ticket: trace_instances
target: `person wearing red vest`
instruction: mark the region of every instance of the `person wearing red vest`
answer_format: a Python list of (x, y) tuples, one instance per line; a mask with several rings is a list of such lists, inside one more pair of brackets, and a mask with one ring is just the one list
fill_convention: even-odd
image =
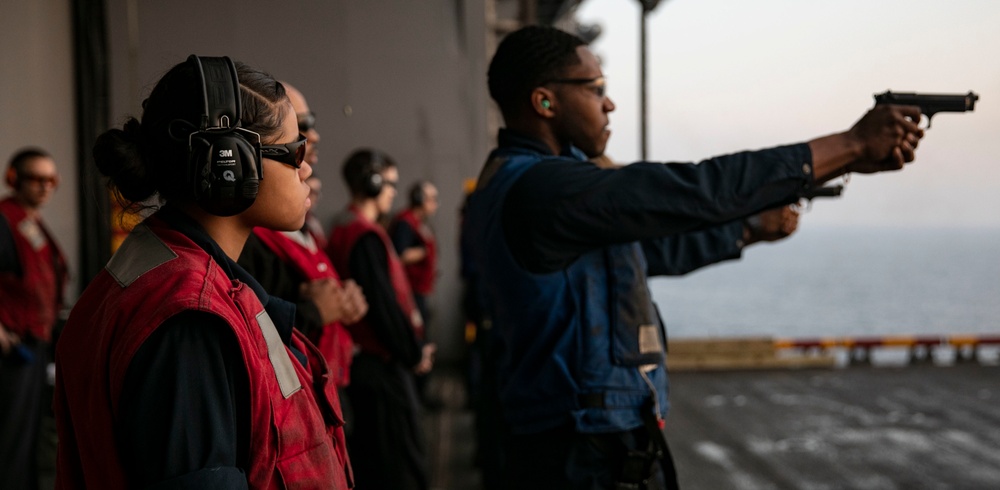
[(427, 297), (432, 293), (437, 273), (437, 247), (435, 235), (429, 224), (430, 218), (434, 216), (438, 208), (438, 191), (430, 181), (417, 181), (409, 191), (409, 207), (397, 214), (390, 226), (389, 231), (394, 247), (402, 262), (416, 302), (426, 323), (429, 319)]
[(328, 365), (319, 351), (294, 325), (295, 305), (270, 295), (235, 261), (255, 226), (290, 231), (301, 228), (309, 203), (307, 180), (313, 168), (303, 160), (305, 145), (283, 86), (265, 73), (226, 59), (192, 56), (163, 75), (143, 104), (143, 115), (101, 135), (94, 146), (95, 161), (127, 209), (152, 211), (129, 235), (106, 266), (83, 292), (68, 320), (56, 351), (55, 413), (59, 438), (55, 488), (262, 489), (351, 489), (353, 477), (345, 442), (339, 401)]
[[(420, 180), (413, 184), (408, 192), (409, 206), (395, 216), (388, 227), (388, 231), (395, 249), (403, 265), (417, 307), (424, 321), (426, 338), (431, 317), (428, 304), (428, 297), (432, 292), (437, 273), (437, 246), (435, 236), (428, 222), (436, 212), (438, 207), (438, 192), (435, 186), (428, 181)], [(418, 394), (425, 407), (432, 409), (440, 408), (442, 402), (428, 393), (428, 375), (417, 375), (416, 380)]]
[[(428, 488), (426, 453), (419, 418), (419, 404), (412, 375), (428, 373), (432, 366), (433, 344), (423, 344), (423, 320), (415, 304), (401, 263), (386, 233), (377, 223), (379, 217), (390, 210), (395, 196), (399, 170), (388, 156), (373, 150), (358, 150), (348, 157), (343, 166), (343, 176), (352, 195), (348, 208), (335, 217), (327, 252), (341, 276), (355, 280), (365, 292), (370, 309), (362, 320), (347, 327), (359, 349), (351, 367), (351, 384), (346, 388), (355, 419), (350, 445), (357, 462), (354, 467), (359, 489), (422, 490)], [(385, 461), (394, 462), (393, 471), (386, 471)]]
[(349, 371), (354, 352), (354, 343), (342, 322), (357, 322), (367, 310), (364, 294), (354, 281), (348, 280), (342, 283), (330, 260), (311, 238), (310, 234), (299, 231), (287, 232), (257, 227), (253, 233), (237, 262), (271, 294), (296, 304), (296, 327), (317, 345), (333, 372), (335, 385), (339, 388), (346, 387), (350, 381)]
[[(349, 369), (353, 354), (353, 342), (342, 323), (353, 323), (361, 319), (367, 310), (364, 295), (354, 281), (348, 280), (342, 283), (324, 250), (326, 240), (323, 236), (321, 245), (306, 225), (302, 229), (293, 231), (279, 231), (258, 227), (249, 238), (237, 263), (253, 276), (269, 294), (296, 303), (295, 326), (319, 347), (334, 373), (335, 384), (341, 389), (349, 383)], [(304, 158), (314, 169), (318, 163), (316, 145), (321, 139), (314, 125), (314, 120), (304, 95), (286, 82), (282, 82), (294, 109), (300, 133), (307, 137), (307, 150)], [(311, 183), (316, 177), (311, 175), (307, 180), (310, 185), (311, 210), (317, 205), (318, 194)]]
[(67, 278), (66, 261), (58, 245), (41, 219), (40, 209), (49, 199), (58, 185), (58, 175), (55, 163), (49, 154), (37, 148), (26, 148), (16, 153), (9, 162), (5, 180), (14, 192), (0, 201), (0, 361), (0, 476), (4, 489), (33, 489), (38, 487), (38, 463), (36, 457), (42, 411), (52, 330), (62, 305), (64, 288)]

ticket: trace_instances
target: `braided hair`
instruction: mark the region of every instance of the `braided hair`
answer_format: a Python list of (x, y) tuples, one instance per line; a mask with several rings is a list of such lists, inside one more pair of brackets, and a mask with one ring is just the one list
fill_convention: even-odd
[[(188, 158), (188, 145), (187, 136), (197, 125), (203, 111), (202, 86), (198, 75), (190, 63), (181, 62), (169, 70), (158, 82), (142, 105), (143, 113), (140, 119), (129, 117), (121, 129), (111, 129), (98, 137), (92, 150), (97, 169), (108, 178), (108, 185), (123, 208), (133, 212), (147, 208), (142, 202), (156, 195), (163, 201), (184, 197), (190, 185), (183, 170)], [(275, 139), (281, 132), (281, 122), (288, 99), (283, 86), (270, 75), (236, 60), (235, 65), (240, 86), (239, 94), (242, 108), (241, 126), (260, 135), (262, 141), (266, 142)], [(186, 122), (188, 131), (178, 134), (174, 130), (178, 122)]]
[(586, 45), (585, 41), (576, 36), (555, 28), (544, 26), (527, 26), (507, 35), (499, 45), (488, 69), (488, 85), (490, 94), (505, 115), (516, 114), (519, 105), (526, 102), (532, 90), (548, 80), (559, 77), (567, 67), (580, 63), (580, 59), (576, 52), (577, 47)]

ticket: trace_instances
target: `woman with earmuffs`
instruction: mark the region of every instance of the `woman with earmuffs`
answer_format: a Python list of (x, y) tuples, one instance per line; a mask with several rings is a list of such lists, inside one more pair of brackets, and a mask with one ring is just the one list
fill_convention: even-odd
[(256, 281), (235, 263), (254, 226), (285, 230), (300, 229), (308, 207), (310, 165), (303, 161), (305, 140), (299, 133), (294, 112), (282, 85), (267, 74), (227, 59), (192, 56), (163, 75), (143, 105), (141, 121), (133, 118), (100, 136), (94, 148), (95, 163), (128, 208), (151, 214), (136, 226), (106, 266), (82, 294), (72, 312), (57, 349), (56, 415), (59, 437), (56, 488), (210, 488), (214, 489), (351, 488), (352, 476), (344, 442), (339, 400), (320, 352), (292, 324), (295, 306), (266, 294)]

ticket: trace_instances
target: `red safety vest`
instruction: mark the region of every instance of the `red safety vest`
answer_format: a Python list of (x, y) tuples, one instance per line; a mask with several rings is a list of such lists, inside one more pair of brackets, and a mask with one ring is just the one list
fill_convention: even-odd
[(124, 377), (135, 353), (165, 320), (186, 310), (204, 311), (218, 316), (230, 326), (238, 341), (249, 380), (250, 450), (245, 474), (251, 489), (346, 489), (354, 484), (345, 448), (339, 400), (321, 353), (298, 330), (293, 330), (292, 344), (308, 357), (308, 369), (292, 357), (251, 288), (238, 281), (231, 281), (217, 263), (195, 243), (154, 216), (137, 226), (77, 302), (58, 345), (55, 408), (59, 441), (56, 486), (60, 489), (94, 488), (123, 490), (129, 486), (114, 435)]
[[(369, 233), (375, 233), (382, 241), (386, 252), (391, 283), (395, 293), (397, 302), (405, 316), (409, 319), (417, 339), (423, 340), (423, 321), (413, 299), (411, 290), (402, 265), (387, 234), (379, 225), (366, 220), (353, 206), (337, 217), (329, 239), (327, 252), (334, 265), (344, 278), (350, 278), (349, 262), (351, 253), (359, 238)], [(365, 319), (357, 323), (346, 326), (355, 342), (364, 351), (387, 360), (392, 357), (376, 336), (373, 329), (367, 326)]]
[(416, 215), (412, 209), (408, 209), (399, 213), (395, 219), (398, 221), (407, 223), (416, 233), (426, 251), (426, 257), (418, 262), (405, 265), (405, 270), (411, 286), (414, 293), (423, 296), (427, 296), (432, 292), (436, 276), (436, 264), (437, 260), (436, 239), (430, 227), (420, 219)]
[[(293, 267), (308, 280), (324, 279), (329, 278), (340, 284), (340, 279), (326, 253), (320, 248), (311, 248), (281, 232), (259, 227), (254, 229), (254, 233), (264, 245), (285, 263)], [(323, 354), (334, 373), (334, 380), (338, 387), (346, 387), (349, 383), (349, 374), (354, 344), (349, 334), (340, 322), (333, 322), (324, 326), (316, 338), (310, 338)]]
[(0, 272), (0, 323), (7, 329), (23, 337), (28, 334), (40, 340), (50, 341), (51, 332), (62, 304), (64, 287), (68, 276), (65, 258), (54, 239), (41, 221), (27, 218), (27, 210), (12, 197), (0, 201), (0, 213), (7, 222), (12, 233), (15, 250), (23, 273), (19, 276), (11, 272)]

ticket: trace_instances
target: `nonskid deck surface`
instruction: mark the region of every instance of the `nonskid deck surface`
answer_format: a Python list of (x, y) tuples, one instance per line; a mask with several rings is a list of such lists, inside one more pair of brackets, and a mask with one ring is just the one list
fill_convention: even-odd
[[(711, 372), (680, 372), (671, 374), (671, 409), (666, 429), (684, 490), (734, 489), (973, 489), (1000, 488), (1000, 366), (969, 363), (946, 366), (927, 364), (888, 367), (854, 366), (841, 369), (819, 369)], [(472, 463), (475, 452), (472, 413), (464, 406), (464, 382), (458, 372), (443, 373), (432, 382), (433, 391), (445, 396), (444, 409), (426, 415), (426, 428), (431, 447), (432, 482), (435, 489), (479, 490), (479, 475)]]

